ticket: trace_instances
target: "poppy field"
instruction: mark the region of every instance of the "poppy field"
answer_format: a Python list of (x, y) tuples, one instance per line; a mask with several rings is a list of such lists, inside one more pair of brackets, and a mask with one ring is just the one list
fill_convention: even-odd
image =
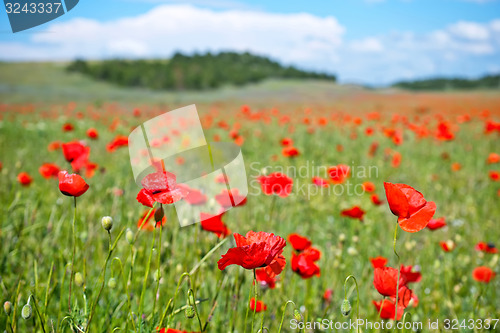
[[(137, 185), (132, 172), (128, 148), (130, 132), (145, 121), (185, 105), (80, 101), (70, 102), (4, 103), (0, 105), (0, 249), (1, 331), (12, 332), (357, 332), (387, 331), (500, 332), (499, 226), (500, 208), (500, 98), (494, 93), (360, 92), (318, 101), (243, 102), (229, 101), (196, 104), (207, 142), (233, 142), (242, 150), (249, 192), (226, 189), (227, 178), (214, 179), (220, 194), (211, 199), (201, 190), (176, 182), (176, 175), (160, 164)], [(181, 228), (174, 204), (185, 200), (202, 221)], [(178, 157), (176, 163), (187, 168), (190, 162)], [(219, 215), (209, 213), (221, 207), (230, 209)], [(181, 127), (170, 135), (184, 138)], [(157, 145), (168, 145), (171, 138), (165, 137)]]

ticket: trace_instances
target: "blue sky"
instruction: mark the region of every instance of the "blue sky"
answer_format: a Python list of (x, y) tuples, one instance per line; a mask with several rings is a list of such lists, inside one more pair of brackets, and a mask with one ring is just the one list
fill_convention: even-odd
[(373, 84), (385, 84), (401, 79), (410, 79), (445, 75), (473, 77), (485, 74), (500, 72), (500, 0), (322, 0), (295, 1), (267, 0), (204, 0), (186, 1), (164, 0), (83, 0), (69, 13), (42, 26), (16, 34), (11, 34), (6, 12), (0, 13), (0, 59), (12, 61), (43, 60), (65, 60), (80, 57), (92, 59), (116, 57), (140, 58), (145, 57), (167, 57), (177, 50), (186, 52), (230, 50), (247, 51), (270, 56), (286, 64), (293, 64), (302, 68), (337, 73), (341, 82), (355, 82)]

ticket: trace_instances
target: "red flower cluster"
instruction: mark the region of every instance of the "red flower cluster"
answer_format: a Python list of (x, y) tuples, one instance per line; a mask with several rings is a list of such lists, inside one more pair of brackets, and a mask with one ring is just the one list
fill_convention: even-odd
[(316, 262), (321, 258), (321, 252), (315, 248), (311, 246), (311, 241), (307, 238), (300, 235), (294, 233), (288, 236), (288, 240), (292, 246), (295, 251), (292, 254), (291, 263), (292, 271), (300, 275), (303, 279), (307, 279), (316, 276), (320, 276), (320, 269)]

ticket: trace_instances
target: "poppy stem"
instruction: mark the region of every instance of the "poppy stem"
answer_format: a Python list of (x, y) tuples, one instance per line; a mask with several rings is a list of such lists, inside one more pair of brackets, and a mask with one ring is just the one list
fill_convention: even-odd
[(293, 304), (295, 308), (297, 307), (295, 303), (291, 300), (288, 300), (285, 304), (283, 310), (283, 312), (279, 328), (278, 333), (281, 333), (282, 328), (285, 316), (286, 311), (285, 313), (287, 307), (289, 303)]
[(70, 277), (69, 286), (68, 307), (69, 312), (71, 312), (71, 305), (72, 291), (72, 287), (74, 271), (74, 262), (76, 250), (76, 237), (75, 228), (77, 213), (76, 196), (72, 198), (74, 198), (74, 213), (72, 226), (73, 242), (73, 248), (71, 266)]
[(252, 328), (251, 332), (253, 333), (254, 331), (254, 324), (257, 306), (258, 298), (258, 289), (256, 273), (256, 269), (254, 267), (253, 271), (253, 275), (254, 293), (254, 305), (252, 323)]
[(381, 317), (381, 313), (383, 309), (383, 305), (386, 299), (385, 296), (384, 297), (380, 306), (380, 309), (378, 315), (379, 319)]
[(251, 299), (252, 293), (252, 288), (250, 288), (248, 299), (247, 307), (246, 306), (246, 310), (247, 308), (244, 322), (244, 333), (246, 333), (247, 326), (247, 322), (250, 306)]
[(276, 203), (276, 201), (277, 195), (275, 194), (273, 195), (272, 196), (270, 210), (269, 217), (269, 221), (272, 221), (274, 210)]
[(403, 325), (402, 325), (406, 332), (405, 324), (406, 322), (406, 317), (409, 316), (410, 316), (411, 319), (411, 313), (407, 312), (406, 312), (403, 317)]
[[(175, 300), (178, 294), (180, 286), (185, 276), (186, 277), (187, 276), (189, 280), (189, 287), (191, 287), (192, 283), (190, 274), (186, 272), (185, 272), (180, 276), (174, 295), (174, 297), (170, 299), (166, 307), (160, 320), (159, 327), (163, 327), (163, 322), (166, 316), (169, 309), (173, 309), (174, 308), (174, 306)], [(168, 330), (172, 316), (174, 315), (173, 310), (172, 310), (170, 314), (169, 315), (169, 320), (168, 318), (166, 329)]]
[[(347, 300), (347, 284), (348, 280), (352, 278), (354, 280), (356, 288), (357, 296), (357, 319), (359, 319), (359, 291), (358, 284), (356, 279), (353, 275), (349, 275), (345, 280), (344, 285), (344, 299)], [(357, 330), (359, 333), (359, 326), (358, 324)]]
[(157, 270), (156, 277), (157, 281), (155, 290), (153, 308), (152, 314), (154, 316), (156, 308), (157, 298), (159, 299), (159, 293), (158, 295), (161, 275), (160, 270), (161, 249), (162, 235), (162, 230), (163, 228), (160, 220), (158, 248), (157, 263)]
[(397, 233), (399, 225), (396, 223), (395, 231), (394, 233), (393, 250), (397, 258), (398, 271), (397, 284), (396, 292), (395, 311), (395, 317), (394, 319), (397, 323), (398, 319), (398, 303), (399, 289), (400, 277), (401, 269), (400, 262), (400, 258), (396, 250)]
[(149, 275), (152, 258), (154, 247), (156, 240), (156, 230), (153, 234), (153, 240), (151, 244), (151, 247), (147, 265), (146, 268), (146, 272), (144, 276), (141, 294), (140, 297), (139, 306), (139, 310), (138, 312), (139, 316), (142, 316), (143, 307), (144, 299), (144, 295), (146, 290), (147, 282)]
[[(33, 298), (34, 302), (34, 306), (37, 314), (40, 320), (40, 322), (42, 329), (43, 332), (46, 333), (44, 326), (44, 321), (38, 309), (37, 301), (35, 297), (36, 296), (32, 294), (31, 293), (30, 298)], [(28, 303), (29, 305), (29, 300)]]

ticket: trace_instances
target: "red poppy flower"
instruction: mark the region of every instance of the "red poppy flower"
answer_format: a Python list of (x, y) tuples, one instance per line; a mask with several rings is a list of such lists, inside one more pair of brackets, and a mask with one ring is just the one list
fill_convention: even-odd
[(107, 144), (106, 148), (108, 152), (113, 152), (117, 150), (119, 148), (128, 146), (128, 137), (123, 135), (117, 135), (111, 142)]
[(87, 166), (88, 162), (88, 158), (90, 153), (90, 147), (85, 146), (79, 142), (74, 141), (62, 144), (62, 148), (64, 156), (67, 161), (71, 163), (73, 170), (77, 172), (82, 168)]
[(370, 258), (371, 263), (373, 267), (374, 268), (378, 268), (385, 267), (386, 263), (387, 265), (388, 260), (387, 258), (380, 256), (379, 256), (375, 258)]
[(444, 122), (442, 122), (438, 124), (438, 130), (436, 134), (436, 138), (439, 140), (446, 141), (453, 140), (454, 138), (454, 134), (451, 130), (451, 128), (449, 124)]
[(194, 206), (195, 205), (202, 205), (206, 203), (207, 201), (207, 196), (202, 193), (201, 191), (194, 189), (193, 189), (188, 186), (184, 184), (178, 184), (177, 187), (180, 188), (184, 189), (187, 193), (187, 194), (184, 198), (185, 201)]
[(288, 236), (288, 240), (295, 251), (302, 251), (310, 247), (311, 245), (311, 241), (307, 238), (295, 233), (293, 233)]
[(315, 185), (322, 187), (328, 187), (329, 185), (328, 180), (325, 179), (320, 177), (313, 177), (312, 179), (312, 183)]
[(188, 193), (184, 188), (177, 186), (175, 174), (165, 171), (148, 174), (141, 182), (143, 187), (138, 194), (136, 199), (142, 204), (149, 207), (153, 207), (154, 202), (158, 202), (162, 204), (171, 204), (180, 200), (185, 197)]
[(50, 143), (49, 144), (47, 147), (48, 152), (49, 151), (53, 151), (57, 150), (61, 148), (62, 142), (60, 141), (54, 141)]
[(292, 191), (293, 184), (293, 180), (284, 174), (278, 172), (274, 172), (267, 176), (261, 176), (257, 179), (260, 181), (262, 190), (266, 195), (270, 195), (275, 194), (281, 197), (286, 197), (290, 195)]
[(155, 213), (151, 213), (147, 219), (146, 221), (145, 219), (150, 210), (145, 210), (142, 215), (140, 219), (138, 220), (137, 225), (138, 229), (142, 229), (148, 231), (154, 231), (155, 228), (160, 226), (164, 226), (166, 224), (167, 220), (166, 216), (163, 216), (162, 220), (159, 222), (154, 221), (153, 216), (154, 218)]
[[(395, 318), (395, 301), (387, 299), (377, 302), (376, 301), (372, 301), (376, 309), (377, 313), (381, 312), (380, 313), (380, 318), (383, 319), (390, 319), (394, 320)], [(401, 306), (398, 306), (397, 320), (401, 320), (403, 316), (405, 307)], [(382, 306), (382, 311), (381, 309)]]
[(333, 183), (337, 184), (341, 184), (342, 183), (348, 178), (350, 174), (350, 170), (349, 166), (341, 164), (339, 165), (330, 167), (328, 170), (328, 174)]
[(52, 177), (57, 178), (60, 170), (58, 166), (52, 163), (45, 163), (39, 168), (39, 172), (44, 178), (48, 179)]
[(370, 193), (375, 191), (375, 186), (372, 182), (368, 181), (362, 184), (363, 191), (366, 192)]
[(70, 123), (65, 123), (62, 128), (64, 132), (68, 132), (73, 130), (74, 128), (74, 126)]
[(442, 249), (446, 252), (451, 252), (455, 247), (455, 243), (451, 240), (447, 240), (449, 241), (440, 241), (439, 243)]
[(283, 138), (281, 141), (281, 145), (284, 146), (289, 146), (293, 145), (293, 140), (290, 138)]
[(359, 219), (361, 222), (363, 219), (363, 217), (365, 213), (359, 206), (353, 206), (352, 208), (341, 211), (341, 215), (347, 217), (348, 217), (355, 219)]
[(421, 193), (409, 186), (404, 184), (394, 184), (385, 182), (384, 185), (389, 206), (393, 214), (397, 216), (399, 225), (404, 231), (411, 232), (416, 232), (425, 228), (435, 212), (436, 206), (434, 202), (426, 201)]
[(267, 287), (271, 289), (274, 289), (276, 285), (276, 278), (274, 274), (269, 275), (267, 269), (265, 268), (258, 268), (260, 269), (256, 269), (256, 277), (261, 286), (263, 286)]
[[(256, 313), (261, 312), (267, 310), (267, 305), (263, 302), (259, 300), (258, 299), (255, 303), (255, 299), (256, 298), (252, 297), (249, 304), (250, 308), (251, 311), (255, 311)], [(256, 303), (256, 307), (255, 304)]]
[(488, 283), (495, 277), (496, 273), (488, 267), (482, 266), (481, 266), (474, 269), (472, 274), (474, 279), (475, 280), (479, 282), (486, 283)]
[(22, 172), (18, 174), (17, 179), (20, 184), (24, 186), (29, 186), (32, 182), (33, 180), (31, 176), (26, 172)]
[(323, 300), (327, 302), (328, 303), (330, 303), (332, 299), (333, 294), (333, 290), (329, 288), (327, 289), (326, 289), (323, 295)]
[(493, 243), (479, 242), (475, 247), (476, 250), (481, 251), (487, 253), (494, 254), (498, 253), (498, 250)]
[(496, 153), (490, 153), (488, 157), (487, 162), (489, 164), (499, 163), (500, 161), (500, 155)]
[(249, 231), (245, 237), (235, 232), (234, 236), (236, 243), (236, 247), (229, 249), (226, 254), (222, 256), (218, 263), (218, 268), (221, 270), (225, 269), (227, 266), (235, 264), (247, 269), (253, 269), (263, 267), (270, 267), (275, 274), (281, 273), (283, 267), (278, 259), (281, 259), (283, 250), (286, 245), (286, 241), (282, 238), (271, 233)]
[(244, 195), (239, 195), (239, 193), (238, 189), (226, 190), (228, 189), (223, 189), (220, 194), (216, 195), (215, 198), (218, 203), (225, 209), (232, 208), (230, 207), (237, 206), (242, 206), (246, 204), (247, 199)]
[(293, 271), (298, 274), (304, 279), (310, 278), (314, 276), (320, 276), (320, 268), (315, 262), (319, 260), (321, 255), (320, 251), (314, 248), (310, 247), (298, 254), (292, 252), (291, 266)]
[[(378, 292), (382, 295), (391, 297), (396, 295), (398, 276), (398, 270), (394, 268), (390, 267), (381, 267), (379, 268), (375, 268), (374, 273), (374, 278), (373, 283)], [(404, 286), (404, 282), (400, 276), (400, 280), (399, 287)]]
[(81, 176), (77, 174), (70, 174), (66, 171), (60, 171), (58, 175), (59, 179), (59, 188), (62, 194), (69, 196), (78, 197), (85, 193), (88, 190), (89, 186)]
[(92, 139), (97, 139), (98, 137), (98, 133), (96, 129), (94, 128), (89, 128), (86, 133), (89, 138)]
[(499, 181), (500, 179), (500, 172), (498, 171), (490, 171), (489, 174), (490, 179), (494, 181)]
[(436, 230), (444, 227), (447, 225), (444, 217), (440, 217), (442, 218), (435, 219), (431, 219), (427, 225), (427, 228), (431, 230)]
[(222, 217), (224, 213), (217, 215), (213, 215), (201, 212), (200, 214), (201, 224), (202, 229), (211, 232), (215, 233), (219, 238), (224, 238), (230, 234), (231, 232), (227, 226), (222, 222)]
[(406, 286), (409, 283), (415, 283), (420, 282), (421, 278), (421, 273), (419, 272), (413, 272), (413, 266), (407, 266), (401, 265), (400, 272), (401, 278)]
[(377, 194), (372, 194), (370, 198), (373, 204), (378, 206), (379, 205), (383, 204), (384, 201), (381, 200)]
[(292, 146), (287, 146), (289, 147), (284, 147), (282, 150), (282, 155), (285, 157), (296, 157), (300, 155), (300, 153), (297, 148), (296, 148)]
[(402, 155), (398, 152), (394, 152), (393, 156), (392, 157), (391, 166), (394, 168), (398, 168), (400, 166), (402, 158)]

